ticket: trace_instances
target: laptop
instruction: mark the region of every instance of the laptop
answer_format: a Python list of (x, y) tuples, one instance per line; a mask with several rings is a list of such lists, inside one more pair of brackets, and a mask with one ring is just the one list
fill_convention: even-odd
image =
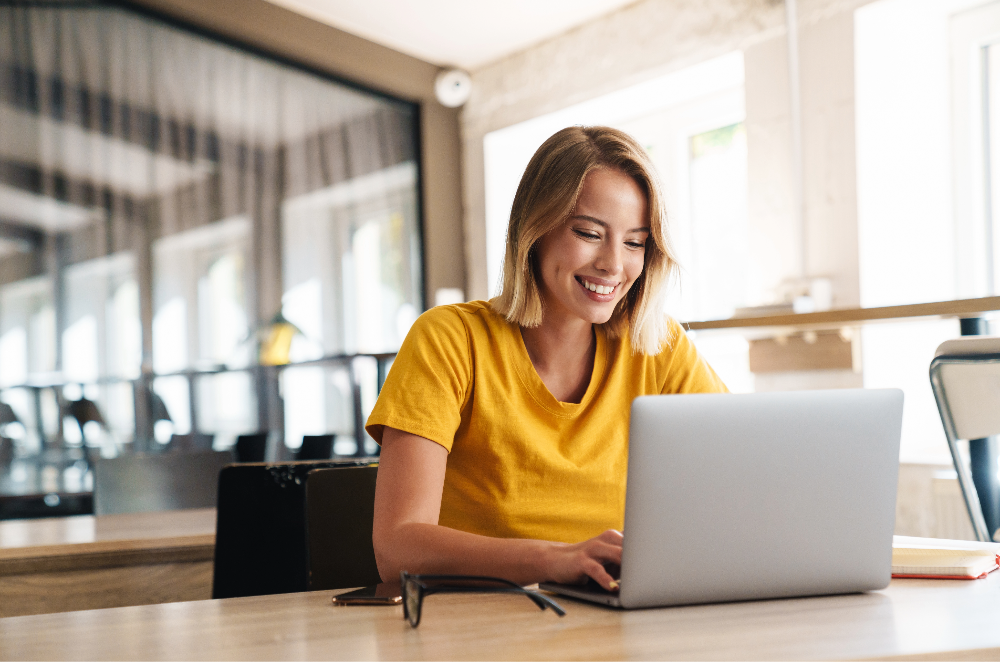
[(860, 592), (885, 588), (890, 581), (903, 395), (899, 389), (853, 389), (778, 393), (645, 396), (634, 399), (631, 414), (624, 539), (619, 592), (607, 592), (592, 581), (587, 585), (540, 584), (540, 588), (558, 594), (621, 608), (635, 608)]

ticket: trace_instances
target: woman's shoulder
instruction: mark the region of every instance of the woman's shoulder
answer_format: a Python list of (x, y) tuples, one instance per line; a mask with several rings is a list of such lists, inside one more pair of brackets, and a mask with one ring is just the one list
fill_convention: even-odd
[(422, 331), (439, 329), (468, 330), (478, 327), (504, 325), (509, 324), (505, 319), (494, 311), (489, 301), (476, 300), (471, 302), (435, 306), (429, 309), (419, 316), (414, 326), (420, 325)]
[(698, 353), (694, 344), (681, 324), (671, 316), (665, 314), (663, 338), (658, 352), (648, 357), (650, 361), (666, 369), (676, 369), (681, 366), (687, 367), (698, 360)]
[(505, 319), (494, 311), (488, 301), (478, 300), (464, 303), (434, 306), (420, 315), (407, 333), (407, 340), (419, 342), (430, 341), (440, 341), (466, 344), (471, 347), (476, 344), (478, 339), (486, 339), (497, 336), (500, 328), (510, 325)]
[(660, 324), (658, 349), (655, 351), (643, 350), (636, 346), (631, 335), (631, 328), (626, 325), (620, 334), (616, 338), (608, 340), (612, 351), (633, 362), (668, 362), (679, 352), (686, 352), (691, 342), (680, 323), (670, 315), (664, 314)]
[(671, 356), (676, 352), (681, 351), (685, 351), (690, 344), (690, 340), (687, 335), (682, 325), (672, 316), (665, 314), (663, 324), (664, 328), (664, 332), (659, 350), (654, 356), (661, 358), (665, 358)]
[(678, 321), (669, 315), (664, 314), (661, 338), (658, 350), (654, 352), (644, 351), (634, 346), (627, 330), (609, 344), (611, 353), (617, 355), (616, 363), (627, 370), (651, 371), (661, 377), (678, 371), (686, 372), (694, 368), (702, 361), (694, 344)]
[(664, 321), (664, 336), (658, 352), (650, 355), (637, 355), (633, 352), (633, 360), (645, 362), (645, 369), (650, 371), (654, 376), (657, 392), (666, 393), (727, 392), (725, 385), (701, 354), (681, 324), (668, 314)]
[(442, 328), (459, 328), (475, 322), (476, 319), (482, 317), (485, 311), (489, 311), (489, 302), (481, 301), (473, 301), (464, 303), (439, 305), (429, 308), (418, 317), (413, 327), (421, 327), (425, 329)]

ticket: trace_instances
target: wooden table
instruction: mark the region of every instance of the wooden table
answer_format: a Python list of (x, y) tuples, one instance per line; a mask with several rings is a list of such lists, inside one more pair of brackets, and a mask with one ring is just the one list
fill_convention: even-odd
[(99, 516), (81, 516), (45, 519), (0, 521), (0, 617), (205, 599), (211, 598), (211, 591), (216, 519), (215, 509), (188, 510)]
[(915, 659), (1000, 659), (1000, 571), (981, 581), (895, 580), (887, 590), (868, 594), (630, 611), (621, 611), (560, 599), (568, 614), (563, 618), (539, 609), (520, 595), (437, 595), (426, 598), (421, 625), (414, 631), (403, 621), (401, 607), (333, 607), (329, 599), (336, 591), (215, 600), (0, 619), (0, 659), (697, 659), (834, 659), (908, 657)]

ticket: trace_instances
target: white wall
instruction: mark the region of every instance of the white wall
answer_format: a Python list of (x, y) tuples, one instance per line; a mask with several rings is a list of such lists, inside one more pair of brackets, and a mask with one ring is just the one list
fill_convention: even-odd
[(830, 278), (832, 287), (832, 307), (856, 307), (859, 301), (854, 115), (853, 11), (844, 11), (804, 24), (800, 31), (800, 81), (802, 124), (806, 273), (802, 273), (802, 231), (796, 214), (791, 151), (786, 41), (784, 34), (750, 46), (745, 50), (750, 234), (756, 269), (754, 289), (763, 295), (758, 305), (780, 301), (785, 282), (801, 278)]
[(859, 266), (862, 276), (861, 303), (866, 306), (890, 305), (952, 298), (955, 292), (954, 236), (952, 223), (948, 37), (944, 4), (938, 0), (882, 0), (859, 10), (856, 15), (856, 74), (858, 205), (860, 231)]
[[(745, 47), (750, 225), (754, 268), (747, 288), (752, 306), (780, 301), (787, 282), (804, 276), (831, 278), (834, 306), (849, 307), (859, 305), (854, 135), (854, 59), (852, 10), (806, 21), (801, 29), (802, 88), (807, 252), (807, 273), (802, 275), (800, 230), (793, 205), (794, 195), (791, 165), (786, 43), (784, 35), (760, 37)], [(739, 52), (711, 59), (602, 96), (487, 133), (483, 140), (485, 183), (485, 258), (487, 293), (495, 294), (503, 251), (502, 247), (512, 195), (530, 155), (544, 139), (567, 124), (605, 123), (648, 134), (650, 128), (632, 118), (705, 97), (724, 88), (742, 84), (744, 56)], [(669, 186), (677, 181), (671, 159), (660, 156), (657, 164)], [(674, 191), (669, 201), (681, 205), (684, 195)], [(483, 271), (482, 264), (473, 261), (469, 272)], [(469, 223), (477, 210), (468, 208)], [(470, 245), (470, 255), (480, 249)], [(656, 121), (668, 121), (657, 114)]]
[[(533, 154), (543, 141), (560, 129), (573, 125), (608, 125), (628, 131), (646, 146), (657, 145), (653, 158), (667, 187), (668, 206), (681, 198), (672, 188), (676, 183), (674, 162), (673, 135), (663, 136), (664, 129), (674, 129), (674, 133), (692, 133), (743, 120), (743, 54), (737, 51), (585, 102), (486, 134), (483, 140), (486, 212), (485, 216), (487, 281), (490, 296), (497, 294), (505, 243), (505, 238), (512, 201), (522, 174)], [(692, 106), (692, 111), (685, 113), (684, 108)]]
[[(486, 297), (490, 289), (486, 253), (486, 196), (484, 182), (483, 138), (488, 133), (601, 96), (737, 50), (744, 50), (784, 35), (784, 13), (781, 4), (757, 0), (645, 0), (473, 72), (473, 96), (462, 112), (464, 190), (468, 291), (470, 298)], [(811, 74), (805, 69), (811, 58), (805, 38), (811, 26), (851, 12), (866, 0), (807, 0), (800, 3), (800, 18), (803, 28), (803, 78)], [(814, 61), (824, 62), (823, 29), (808, 37), (817, 40)], [(845, 116), (827, 113), (820, 119), (843, 123)], [(841, 149), (847, 143), (834, 139), (830, 145)], [(817, 77), (827, 77), (828, 70), (815, 71)], [(787, 151), (773, 158), (786, 158)]]

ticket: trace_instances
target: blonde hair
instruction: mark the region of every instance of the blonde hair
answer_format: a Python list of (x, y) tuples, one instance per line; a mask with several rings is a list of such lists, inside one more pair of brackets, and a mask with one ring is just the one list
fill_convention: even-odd
[(633, 352), (654, 355), (670, 340), (670, 330), (663, 307), (663, 289), (678, 269), (667, 231), (664, 196), (653, 166), (644, 149), (629, 135), (613, 128), (600, 126), (586, 127), (574, 126), (559, 131), (544, 142), (534, 154), (521, 179), (513, 203), (508, 229), (500, 295), (492, 301), (493, 309), (512, 323), (534, 328), (542, 323), (543, 312), (538, 281), (538, 268), (535, 247), (542, 237), (565, 222), (575, 207), (587, 174), (601, 167), (618, 170), (635, 180), (647, 197), (650, 231), (646, 244), (643, 270), (603, 327), (608, 338), (618, 338), (628, 331)]

